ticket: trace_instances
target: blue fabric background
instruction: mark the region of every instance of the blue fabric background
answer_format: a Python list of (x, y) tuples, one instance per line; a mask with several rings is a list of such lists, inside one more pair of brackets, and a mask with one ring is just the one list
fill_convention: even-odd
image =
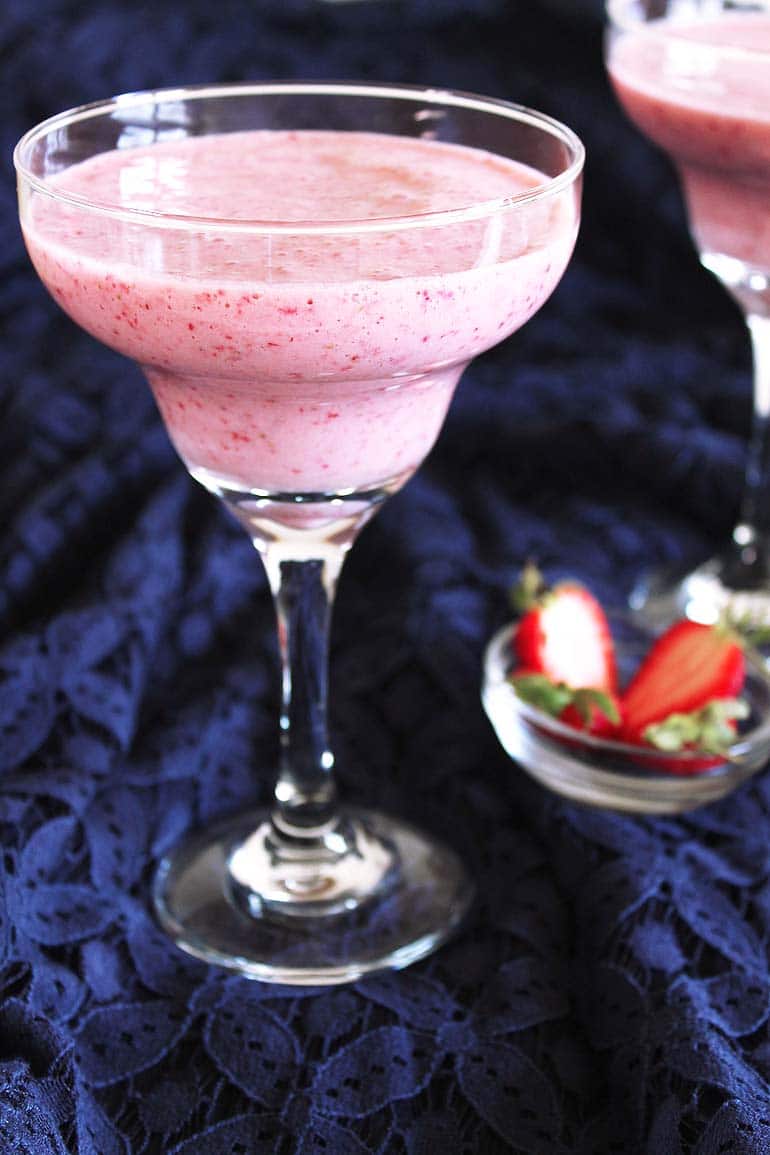
[[(0, 1150), (27, 1155), (495, 1154), (562, 1155), (753, 1155), (770, 1151), (769, 782), (761, 778), (725, 802), (678, 820), (635, 820), (580, 810), (541, 791), (502, 754), (478, 703), (483, 644), (507, 616), (507, 590), (524, 558), (534, 555), (552, 578), (575, 573), (610, 603), (620, 602), (642, 568), (709, 547), (727, 532), (736, 511), (750, 410), (749, 349), (736, 309), (696, 263), (670, 167), (620, 116), (603, 77), (601, 13), (597, 0), (384, 0), (333, 5), (317, 0), (189, 0), (185, 3), (5, 0), (0, 35), (3, 98), (0, 236), (0, 642)], [(191, 962), (167, 943), (148, 914), (147, 885), (159, 856), (188, 828), (267, 795), (276, 751), (277, 670), (273, 622), (264, 576), (245, 536), (179, 466), (137, 370), (77, 331), (44, 294), (25, 257), (16, 222), (10, 152), (17, 135), (47, 114), (122, 90), (190, 82), (298, 77), (400, 80), (465, 88), (536, 105), (571, 122), (588, 144), (584, 223), (576, 258), (555, 296), (526, 329), (468, 370), (439, 444), (421, 472), (364, 532), (343, 574), (332, 646), (332, 727), (346, 796), (409, 816), (448, 839), (467, 857), (481, 891), (468, 931), (430, 960), (403, 973), (317, 994), (266, 988)]]

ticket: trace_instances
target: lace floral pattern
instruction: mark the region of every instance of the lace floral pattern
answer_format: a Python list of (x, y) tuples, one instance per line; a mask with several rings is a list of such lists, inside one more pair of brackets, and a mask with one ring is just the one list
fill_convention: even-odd
[(506, 591), (524, 557), (536, 556), (551, 575), (578, 573), (607, 601), (618, 600), (641, 567), (726, 530), (741, 479), (748, 356), (737, 320), (694, 265), (668, 169), (619, 118), (602, 80), (599, 4), (512, 6), (502, 2), (329, 5), (313, 0), (247, 5), (133, 6), (10, 1), (0, 40), (8, 97), (6, 142), (44, 114), (115, 91), (180, 81), (317, 74), (420, 80), (515, 98), (567, 117), (588, 141), (590, 162), (582, 243), (562, 290), (520, 336), (470, 369), (431, 462), (365, 531), (344, 573), (333, 639), (333, 732), (346, 796), (407, 815), (454, 843), (477, 875), (480, 897), (465, 934), (412, 970), (322, 992), (264, 987), (199, 964), (174, 949), (149, 917), (147, 886), (159, 857), (190, 827), (268, 796), (276, 751), (277, 672), (273, 622), (264, 579), (246, 538), (181, 471), (136, 371), (74, 330), (44, 297), (20, 249), (9, 173), (2, 175), (0, 306), (7, 321), (0, 408), (0, 1150), (35, 1155), (343, 1155), (524, 1152), (528, 1155), (753, 1155), (770, 1150), (769, 787), (763, 777), (725, 802), (680, 819), (637, 820), (579, 810), (545, 794), (505, 760), (478, 705), (481, 648), (507, 614)]

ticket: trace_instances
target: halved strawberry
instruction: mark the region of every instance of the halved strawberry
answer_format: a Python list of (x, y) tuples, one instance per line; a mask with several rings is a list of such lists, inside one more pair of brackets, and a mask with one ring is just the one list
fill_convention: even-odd
[(577, 689), (595, 689), (615, 694), (617, 688), (617, 674), (614, 648), (608, 620), (600, 603), (584, 586), (574, 581), (563, 581), (548, 590), (536, 568), (532, 565), (525, 567), (520, 584), (513, 595), (516, 607), (523, 611), (513, 642), (518, 664), (542, 674), (551, 682)]
[[(646, 742), (648, 728), (673, 715), (693, 715), (714, 701), (736, 698), (744, 684), (746, 671), (743, 649), (736, 637), (721, 626), (708, 625), (688, 620), (683, 620), (676, 623), (657, 639), (623, 694), (622, 703), (623, 716), (622, 739), (632, 743)], [(691, 740), (694, 747), (698, 747), (699, 733), (694, 733)]]

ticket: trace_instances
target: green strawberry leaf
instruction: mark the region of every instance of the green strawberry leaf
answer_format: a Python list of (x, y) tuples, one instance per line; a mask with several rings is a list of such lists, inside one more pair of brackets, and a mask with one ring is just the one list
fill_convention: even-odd
[(726, 630), (735, 636), (739, 643), (757, 648), (761, 648), (770, 644), (770, 621), (760, 619), (750, 613), (740, 614), (728, 610), (723, 617), (723, 624)]
[(528, 674), (514, 675), (510, 677), (510, 681), (516, 693), (522, 700), (557, 718), (573, 700), (575, 692), (563, 683), (553, 683), (545, 674)]
[(745, 699), (720, 699), (708, 703), (700, 709), (687, 714), (674, 713), (645, 729), (642, 736), (646, 743), (664, 752), (675, 753), (689, 748), (715, 754), (725, 753), (735, 740), (735, 729), (731, 723), (747, 717), (751, 711)]
[(587, 724), (591, 722), (593, 706), (609, 721), (615, 725), (619, 725), (621, 720), (620, 713), (616, 703), (612, 696), (605, 692), (594, 688), (584, 688), (574, 691), (572, 703), (577, 710), (583, 722)]

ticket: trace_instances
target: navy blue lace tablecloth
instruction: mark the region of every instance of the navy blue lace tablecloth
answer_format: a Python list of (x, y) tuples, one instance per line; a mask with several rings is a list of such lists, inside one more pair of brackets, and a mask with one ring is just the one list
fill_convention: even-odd
[[(128, 2), (6, 0), (0, 30), (3, 95), (0, 399), (0, 1151), (28, 1155), (286, 1155), (526, 1153), (530, 1155), (753, 1155), (770, 1151), (769, 779), (761, 776), (728, 800), (678, 819), (635, 819), (581, 810), (544, 792), (506, 759), (479, 706), (480, 660), (486, 640), (507, 618), (507, 591), (525, 557), (536, 557), (551, 577), (575, 573), (608, 602), (620, 602), (643, 568), (709, 547), (727, 533), (737, 508), (750, 410), (749, 350), (738, 314), (694, 258), (671, 169), (620, 116), (602, 74), (602, 16), (597, 2), (478, 0)], [(10, 148), (22, 130), (59, 109), (126, 89), (212, 80), (290, 77), (378, 79), (457, 87), (530, 103), (569, 121), (588, 144), (584, 223), (576, 258), (556, 295), (526, 329), (468, 370), (440, 441), (423, 470), (362, 534), (342, 579), (332, 644), (332, 728), (346, 797), (408, 816), (453, 843), (474, 871), (481, 894), (466, 931), (431, 959), (404, 972), (321, 992), (269, 988), (191, 961), (168, 943), (148, 913), (148, 883), (160, 855), (189, 828), (268, 796), (277, 749), (277, 657), (266, 580), (246, 538), (176, 461), (138, 370), (79, 333), (48, 299), (26, 260), (16, 222)]]

